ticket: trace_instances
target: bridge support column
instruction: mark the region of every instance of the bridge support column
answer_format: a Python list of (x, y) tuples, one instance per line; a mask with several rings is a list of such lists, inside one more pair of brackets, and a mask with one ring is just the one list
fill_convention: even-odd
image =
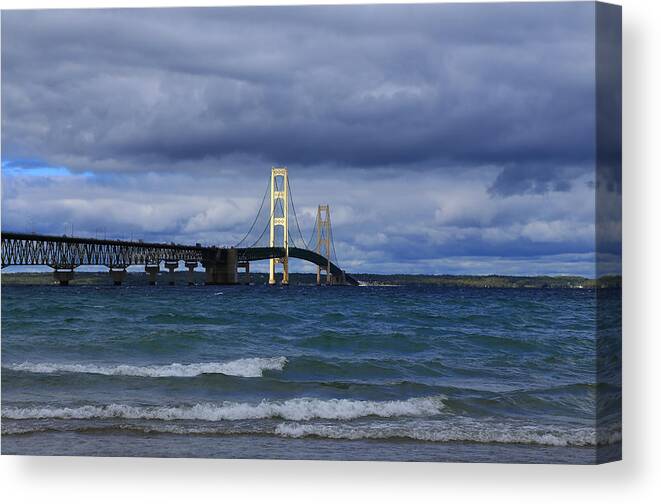
[(245, 282), (248, 286), (251, 282), (250, 267), (250, 262), (248, 261), (238, 262), (237, 267), (238, 269), (243, 268), (245, 272), (246, 278), (246, 282)]
[[(332, 275), (329, 270), (329, 266), (318, 266), (317, 273), (317, 284), (319, 287), (323, 283), (327, 285), (333, 285), (336, 281), (336, 276)], [(322, 272), (325, 278), (322, 283)]]
[(145, 266), (145, 271), (148, 275), (149, 281), (149, 285), (156, 285), (157, 280), (157, 276), (160, 269), (159, 264), (148, 264), (146, 265)]
[(333, 275), (332, 278), (331, 283), (335, 285), (346, 285), (346, 276), (344, 271), (342, 271), (337, 275)]
[(330, 273), (326, 268), (327, 267), (319, 267), (318, 265), (317, 278), (317, 284), (318, 286), (322, 285), (322, 272), (324, 273), (325, 279), (323, 282), (327, 285), (331, 285), (333, 282), (333, 277)]
[(190, 286), (195, 285), (194, 278), (194, 269), (197, 267), (198, 263), (197, 261), (185, 261), (185, 265), (188, 270), (187, 276), (188, 278), (188, 285)]
[[(277, 283), (275, 273), (275, 265), (279, 263), (283, 265), (283, 270), (282, 274), (281, 285), (289, 285), (289, 280), (288, 257), (287, 255), (285, 257), (279, 258), (273, 258), (270, 260), (269, 281), (269, 285), (274, 285)], [(288, 248), (285, 248), (286, 255), (288, 253)]]
[[(272, 167), (270, 186), (271, 191), (270, 204), (271, 213), (270, 224), (269, 247), (274, 247), (278, 241), (276, 236), (281, 230), (282, 234), (282, 242), (284, 250), (284, 257), (270, 258), (269, 275), (269, 285), (276, 285), (275, 270), (275, 264), (282, 264), (283, 269), (281, 285), (289, 285), (289, 270), (288, 266), (289, 252), (288, 241), (289, 237), (288, 226), (289, 191), (288, 172), (287, 167)], [(282, 202), (281, 209), (281, 215), (275, 211), (278, 205), (278, 200)]]
[(237, 269), (238, 261), (238, 255), (236, 249), (213, 249), (202, 262), (206, 272), (205, 285), (238, 284), (238, 279)]
[(176, 285), (175, 284), (175, 273), (174, 273), (179, 264), (178, 261), (165, 261), (164, 265), (167, 270), (168, 268), (169, 274), (169, 279), (168, 284), (172, 286)]
[(317, 237), (316, 252), (324, 256), (327, 260), (325, 265), (318, 265), (317, 270), (317, 285), (321, 285), (321, 272), (325, 271), (325, 283), (330, 286), (333, 280), (331, 273), (330, 259), (331, 253), (331, 230), (330, 209), (329, 205), (319, 205), (318, 208), (316, 221)]
[(74, 276), (74, 272), (73, 268), (69, 270), (55, 269), (54, 274), (54, 279), (59, 282), (60, 286), (65, 286), (69, 285), (69, 282), (73, 280)]
[(117, 286), (121, 286), (124, 281), (125, 281), (127, 274), (127, 272), (125, 268), (121, 269), (112, 269), (112, 266), (110, 269), (110, 275), (114, 285)]

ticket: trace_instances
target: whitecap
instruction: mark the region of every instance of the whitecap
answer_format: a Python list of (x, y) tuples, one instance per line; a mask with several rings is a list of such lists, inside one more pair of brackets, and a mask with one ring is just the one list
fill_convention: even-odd
[(452, 420), (434, 423), (430, 422), (386, 425), (380, 424), (354, 425), (313, 423), (309, 424), (281, 422), (274, 431), (277, 435), (294, 438), (313, 437), (354, 440), (363, 439), (389, 439), (394, 438), (433, 442), (464, 442), (508, 444), (530, 444), (565, 447), (569, 446), (580, 447), (612, 444), (621, 441), (621, 431), (619, 427), (596, 430), (592, 427), (571, 427), (548, 425), (529, 425), (464, 421), (458, 418)]
[(272, 401), (264, 400), (258, 403), (233, 402), (211, 403), (203, 403), (192, 406), (133, 406), (121, 404), (111, 404), (102, 406), (90, 405), (75, 407), (32, 407), (20, 408), (12, 407), (2, 408), (2, 417), (9, 419), (89, 419), (96, 418), (109, 419), (116, 418), (172, 421), (177, 420), (197, 420), (212, 421), (280, 418), (287, 420), (302, 421), (316, 419), (327, 419), (348, 420), (370, 416), (385, 417), (437, 415), (443, 407), (444, 396), (415, 398), (399, 401), (373, 401), (342, 399), (333, 399), (297, 398), (284, 401)]
[(227, 362), (189, 363), (191, 364), (174, 363), (163, 365), (149, 365), (107, 364), (55, 363), (37, 363), (25, 362), (18, 364), (11, 364), (3, 367), (11, 370), (35, 373), (85, 373), (90, 374), (149, 377), (193, 377), (205, 374), (220, 374), (243, 377), (262, 377), (264, 371), (282, 371), (287, 362), (286, 357), (274, 357), (268, 358), (255, 357), (239, 359)]

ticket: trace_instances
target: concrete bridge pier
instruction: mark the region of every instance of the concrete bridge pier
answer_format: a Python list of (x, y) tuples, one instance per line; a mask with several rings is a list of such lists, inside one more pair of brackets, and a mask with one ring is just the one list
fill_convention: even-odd
[(127, 272), (125, 268), (119, 269), (114, 269), (110, 266), (110, 275), (114, 285), (120, 287), (125, 280), (127, 276)]
[(196, 261), (187, 261), (189, 260), (185, 261), (185, 265), (188, 270), (187, 276), (188, 278), (188, 285), (190, 286), (195, 285), (194, 278), (194, 269), (198, 266), (198, 262)]
[(215, 285), (238, 284), (237, 266), (238, 262), (238, 255), (237, 250), (232, 248), (228, 249), (221, 249), (215, 248), (208, 252), (202, 262), (206, 274), (205, 285)]
[(332, 275), (331, 280), (331, 285), (346, 285), (346, 276), (344, 271), (343, 270), (337, 275)]
[(237, 269), (239, 269), (243, 268), (246, 276), (246, 282), (245, 282), (248, 286), (251, 282), (250, 267), (250, 262), (248, 261), (243, 261), (238, 263), (237, 264)]
[(156, 285), (157, 280), (157, 276), (159, 272), (160, 269), (159, 264), (149, 264), (145, 265), (145, 271), (148, 275), (149, 281), (149, 285)]
[(60, 286), (65, 286), (69, 285), (69, 282), (73, 280), (74, 276), (74, 269), (73, 267), (69, 269), (60, 269), (56, 268), (53, 273), (54, 275), (54, 279), (59, 282)]
[(176, 285), (175, 284), (175, 273), (174, 273), (179, 264), (178, 261), (165, 261), (164, 265), (167, 270), (168, 268), (169, 274), (169, 279), (168, 284), (172, 286)]

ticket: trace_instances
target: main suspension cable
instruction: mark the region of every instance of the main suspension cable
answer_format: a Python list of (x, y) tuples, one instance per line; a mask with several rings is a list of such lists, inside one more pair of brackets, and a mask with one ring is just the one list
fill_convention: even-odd
[(339, 262), (335, 248), (333, 232), (332, 227), (331, 225), (330, 230), (330, 240), (332, 245), (333, 255), (335, 259), (335, 263), (338, 267), (339, 269)]
[(315, 219), (315, 223), (310, 238), (306, 244), (306, 248), (309, 250), (316, 250), (316, 244), (314, 248), (311, 248), (311, 244), (312, 244), (315, 237), (315, 232), (317, 229), (317, 219)]
[(250, 228), (244, 237), (235, 246), (235, 248), (239, 248), (240, 245), (245, 241), (252, 231), (260, 215), (267, 195), (269, 190), (270, 184), (270, 179), (267, 185), (266, 190), (263, 196), (259, 209), (253, 222)]
[[(274, 216), (275, 210), (275, 204), (274, 206), (271, 210), (270, 216), (263, 231), (262, 232), (255, 242), (251, 244), (248, 248), (252, 248), (262, 239), (265, 234), (267, 230), (269, 230), (271, 222)], [(277, 192), (278, 188), (277, 180), (274, 180), (274, 184), (275, 186), (274, 188)], [(270, 187), (270, 180), (267, 186), (267, 194)]]
[(302, 234), (294, 204), (293, 199), (292, 193), (289, 181), (289, 178), (287, 178), (287, 182), (289, 195), (289, 199), (291, 202), (291, 204), (293, 211), (298, 232), (305, 248), (309, 248), (308, 244), (306, 244), (305, 240)]

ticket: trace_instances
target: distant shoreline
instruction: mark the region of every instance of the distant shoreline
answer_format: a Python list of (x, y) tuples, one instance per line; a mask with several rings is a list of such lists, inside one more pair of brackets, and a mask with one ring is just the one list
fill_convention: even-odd
[(594, 279), (578, 276), (519, 276), (497, 275), (426, 275), (422, 274), (394, 275), (353, 274), (355, 278), (369, 285), (381, 285), (385, 284), (404, 285), (430, 285), (447, 287), (478, 288), (569, 288), (573, 289), (594, 288), (621, 288), (621, 276), (615, 275), (604, 276)]
[[(594, 279), (578, 276), (519, 276), (497, 275), (438, 275), (416, 274), (372, 274), (358, 273), (353, 275), (362, 285), (373, 286), (392, 286), (419, 285), (460, 288), (554, 288), (577, 289), (608, 288), (621, 288), (621, 276), (615, 275), (604, 276)], [(54, 283), (52, 272), (2, 272), (1, 279), (2, 286), (15, 285), (49, 285)], [(109, 283), (109, 275), (105, 272), (76, 272), (72, 285), (105, 285)], [(308, 285), (316, 283), (316, 274), (306, 273), (291, 273), (290, 278), (291, 285)], [(137, 271), (128, 273), (126, 285), (147, 285), (147, 274)], [(251, 273), (251, 284), (266, 284), (269, 276), (264, 273)], [(177, 284), (185, 285), (187, 281), (187, 271), (175, 272)], [(204, 284), (204, 272), (195, 272), (195, 280), (196, 284)], [(163, 283), (167, 282), (166, 273), (158, 278)], [(243, 275), (239, 275), (240, 284), (246, 280)]]

